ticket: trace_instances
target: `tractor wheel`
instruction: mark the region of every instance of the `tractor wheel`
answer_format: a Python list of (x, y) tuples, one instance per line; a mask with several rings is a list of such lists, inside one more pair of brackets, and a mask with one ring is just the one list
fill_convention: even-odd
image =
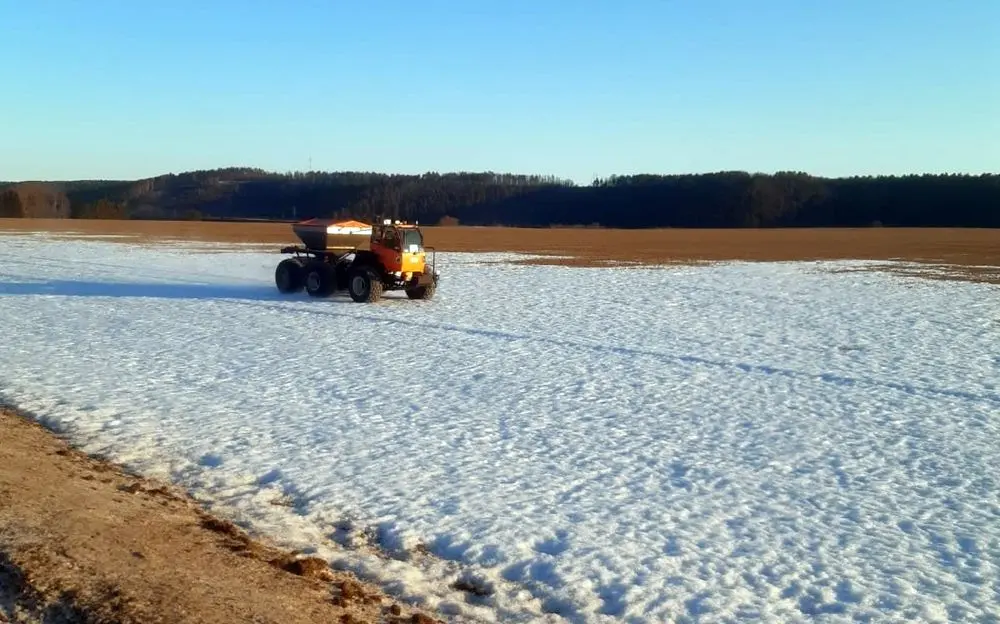
[(336, 277), (332, 267), (326, 263), (320, 262), (311, 262), (305, 266), (304, 276), (305, 288), (310, 296), (319, 298), (326, 297), (332, 294), (336, 287)]
[(302, 290), (305, 277), (302, 262), (296, 258), (287, 258), (278, 264), (275, 271), (275, 283), (280, 293), (293, 293)]
[(405, 291), (409, 299), (418, 300), (429, 300), (433, 298), (436, 288), (436, 284), (429, 284), (429, 285), (410, 288)]
[(379, 300), (383, 292), (383, 284), (378, 274), (371, 267), (358, 267), (350, 272), (348, 286), (349, 293), (351, 297), (355, 302), (364, 303), (373, 303)]

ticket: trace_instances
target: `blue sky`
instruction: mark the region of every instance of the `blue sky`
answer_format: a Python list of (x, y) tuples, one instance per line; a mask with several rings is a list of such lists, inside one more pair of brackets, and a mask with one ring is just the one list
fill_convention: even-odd
[(144, 0), (0, 0), (0, 78), (0, 180), (140, 177), (219, 166), (254, 166), (283, 171), (313, 169), (405, 172), (487, 170), (558, 175), (583, 183), (611, 173), (804, 170), (819, 175), (1000, 171), (1000, 1), (792, 0), (449, 1), (221, 0), (155, 2)]

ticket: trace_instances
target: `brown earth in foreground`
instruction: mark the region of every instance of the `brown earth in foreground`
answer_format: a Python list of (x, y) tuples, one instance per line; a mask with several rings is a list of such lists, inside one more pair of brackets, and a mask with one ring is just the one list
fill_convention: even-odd
[(184, 495), (168, 487), (126, 474), (113, 465), (77, 452), (41, 426), (9, 411), (0, 410), (0, 622), (47, 622), (120, 624), (245, 623), (434, 622), (426, 613), (417, 614), (349, 574), (331, 570), (321, 559), (301, 559), (248, 537), (233, 524), (210, 516)]

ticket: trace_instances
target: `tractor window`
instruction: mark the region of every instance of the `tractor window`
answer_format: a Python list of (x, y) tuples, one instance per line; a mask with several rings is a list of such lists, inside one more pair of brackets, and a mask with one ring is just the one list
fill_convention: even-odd
[(396, 230), (392, 228), (385, 228), (382, 233), (381, 243), (390, 248), (398, 249), (398, 236)]
[(408, 249), (410, 245), (415, 245), (422, 246), (422, 237), (420, 232), (416, 230), (403, 230), (403, 248)]

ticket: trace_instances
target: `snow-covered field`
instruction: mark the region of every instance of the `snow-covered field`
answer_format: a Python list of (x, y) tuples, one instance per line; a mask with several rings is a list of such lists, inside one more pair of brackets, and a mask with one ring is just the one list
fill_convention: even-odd
[[(726, 264), (704, 267), (591, 269), (503, 264), (499, 255), (438, 254), (443, 283), (433, 302), (391, 299), (376, 305), (279, 295), (271, 280), (279, 255), (239, 249), (217, 254), (98, 241), (69, 241), (43, 235), (0, 235), (0, 398), (24, 408), (88, 448), (190, 488), (220, 511), (295, 547), (311, 548), (334, 563), (384, 583), (388, 590), (470, 621), (540, 622), (795, 621), (1000, 621), (1000, 287), (831, 270), (849, 263)], [(384, 548), (388, 559), (330, 544), (359, 544), (365, 538)], [(491, 592), (482, 598), (449, 587), (458, 578)]]

